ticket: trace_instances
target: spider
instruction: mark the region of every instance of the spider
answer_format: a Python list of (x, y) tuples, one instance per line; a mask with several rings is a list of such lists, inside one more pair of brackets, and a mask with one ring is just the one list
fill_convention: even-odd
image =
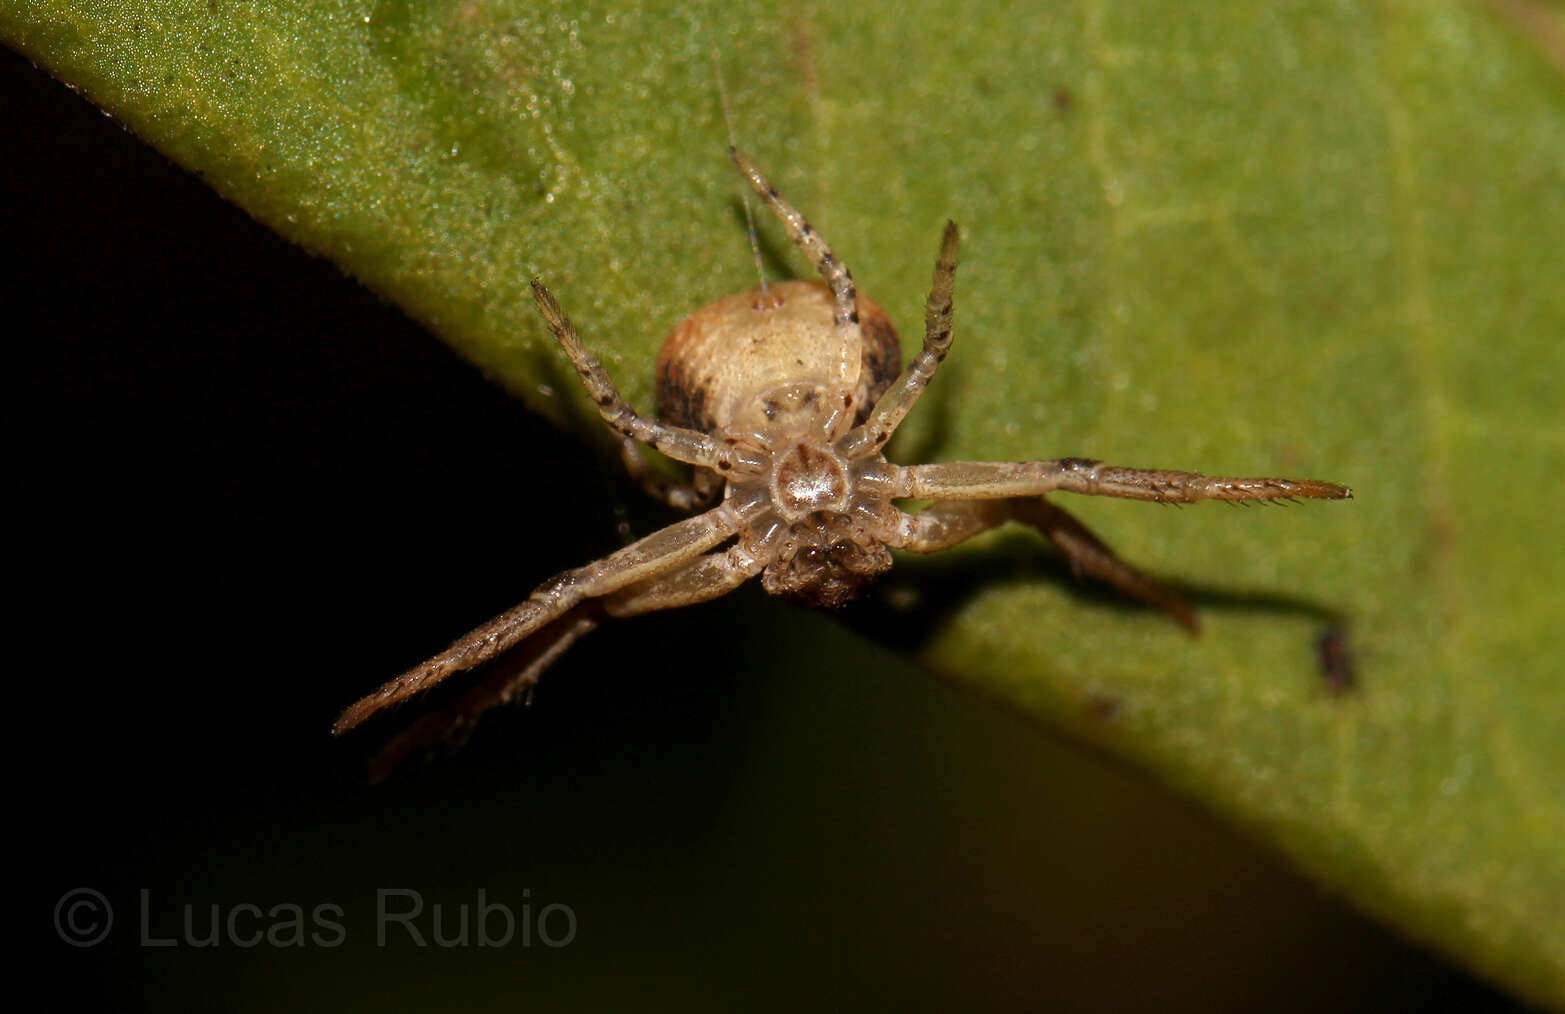
[[(545, 668), (605, 617), (625, 617), (709, 601), (759, 575), (767, 592), (814, 605), (840, 607), (893, 564), (889, 548), (929, 554), (1012, 520), (1033, 526), (1066, 556), (1075, 575), (1089, 575), (1166, 612), (1193, 633), (1198, 623), (1186, 603), (1125, 562), (1046, 494), (1057, 491), (1169, 503), (1352, 498), (1347, 487), (1316, 480), (1214, 477), (1189, 472), (1119, 467), (1080, 457), (1024, 462), (954, 462), (905, 466), (888, 463), (881, 451), (921, 395), (951, 347), (958, 228), (946, 223), (927, 301), (923, 345), (903, 369), (899, 339), (883, 308), (857, 292), (850, 272), (819, 234), (740, 150), (729, 148), (734, 164), (822, 277), (820, 281), (793, 281), (732, 295), (697, 310), (676, 325), (663, 346), (656, 373), (662, 422), (643, 417), (627, 404), (544, 284), (531, 282), (536, 305), (608, 424), (621, 438), (626, 461), (650, 491), (678, 509), (698, 512), (591, 563), (548, 579), (522, 602), (345, 709), (333, 728), (340, 734), (378, 711), (516, 648), (519, 662), (472, 690), (457, 706), (459, 721), (531, 688)], [(638, 443), (695, 467), (690, 484), (650, 477), (640, 461)], [(908, 514), (895, 505), (898, 500), (933, 501), (922, 511)]]

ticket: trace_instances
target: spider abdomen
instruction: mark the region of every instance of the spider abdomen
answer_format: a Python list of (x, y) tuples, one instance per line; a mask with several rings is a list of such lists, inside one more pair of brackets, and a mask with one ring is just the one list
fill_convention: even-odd
[[(861, 420), (902, 369), (900, 340), (883, 307), (862, 294), (857, 297), (860, 343), (859, 367), (852, 391), (838, 391), (844, 329), (833, 325), (833, 294), (821, 281), (791, 281), (728, 296), (702, 307), (677, 323), (663, 344), (657, 367), (659, 410), (664, 421), (708, 433), (720, 429), (753, 429), (766, 423), (764, 393), (800, 384), (834, 396), (849, 395), (856, 422)], [(747, 427), (745, 416), (758, 415)]]

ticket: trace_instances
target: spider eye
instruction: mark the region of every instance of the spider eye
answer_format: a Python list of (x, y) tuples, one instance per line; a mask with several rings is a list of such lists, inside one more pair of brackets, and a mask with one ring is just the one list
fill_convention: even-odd
[(824, 554), (820, 547), (816, 546), (809, 546), (801, 554), (807, 563), (814, 565), (820, 563)]
[(831, 546), (827, 552), (828, 557), (831, 561), (840, 563), (850, 557), (853, 551), (853, 547), (848, 541), (838, 541)]

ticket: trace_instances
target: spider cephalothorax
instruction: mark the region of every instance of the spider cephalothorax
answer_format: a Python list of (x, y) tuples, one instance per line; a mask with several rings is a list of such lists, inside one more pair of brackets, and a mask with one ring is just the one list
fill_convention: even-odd
[[(679, 322), (664, 345), (657, 372), (662, 423), (640, 416), (627, 404), (546, 288), (533, 282), (538, 307), (610, 426), (622, 436), (627, 463), (640, 473), (638, 442), (696, 468), (688, 486), (647, 476), (648, 487), (678, 509), (707, 509), (538, 587), (527, 600), (348, 708), (335, 725), (339, 732), (457, 672), (519, 647), (522, 665), (483, 682), (456, 705), (456, 723), (533, 685), (544, 668), (606, 616), (626, 616), (707, 601), (760, 574), (766, 591), (818, 605), (839, 606), (891, 565), (890, 547), (921, 553), (943, 549), (1011, 520), (1034, 526), (1068, 558), (1074, 573), (1091, 575), (1166, 611), (1192, 631), (1197, 622), (1185, 603), (1124, 562), (1045, 494), (1057, 491), (1174, 503), (1352, 497), (1347, 488), (1315, 480), (1215, 477), (1186, 472), (1118, 467), (1079, 457), (1023, 462), (953, 462), (902, 467), (885, 461), (882, 450), (950, 349), (958, 229), (947, 223), (927, 304), (923, 347), (904, 370), (897, 335), (883, 308), (857, 293), (851, 275), (816, 232), (742, 153), (732, 151), (734, 162), (813, 264), (824, 282), (791, 282), (719, 299)], [(905, 500), (933, 501), (922, 511), (907, 514), (896, 505)]]

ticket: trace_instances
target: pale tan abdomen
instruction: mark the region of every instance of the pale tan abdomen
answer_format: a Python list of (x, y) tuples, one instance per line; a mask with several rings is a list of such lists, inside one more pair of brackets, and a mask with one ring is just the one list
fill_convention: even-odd
[[(840, 362), (840, 332), (833, 324), (833, 296), (821, 281), (791, 281), (768, 287), (763, 309), (760, 289), (726, 297), (704, 306), (677, 323), (663, 345), (656, 368), (660, 416), (671, 424), (708, 432), (729, 425), (754, 393), (791, 383), (806, 382), (833, 387)], [(860, 293), (857, 298), (862, 340), (862, 368), (854, 395), (854, 413), (860, 422), (903, 368), (899, 336), (882, 306)]]

